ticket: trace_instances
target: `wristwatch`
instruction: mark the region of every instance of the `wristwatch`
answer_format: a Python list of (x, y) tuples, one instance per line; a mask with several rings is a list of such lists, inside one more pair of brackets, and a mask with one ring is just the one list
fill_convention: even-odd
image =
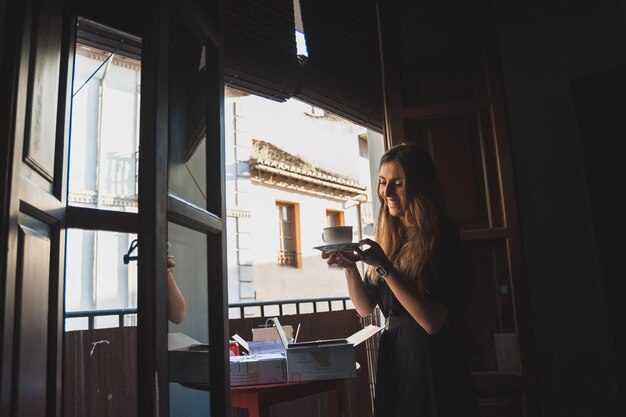
[(388, 275), (390, 271), (389, 271), (388, 267), (382, 266), (384, 265), (379, 265), (379, 266), (375, 268), (375, 270), (379, 276), (383, 278), (387, 276)]

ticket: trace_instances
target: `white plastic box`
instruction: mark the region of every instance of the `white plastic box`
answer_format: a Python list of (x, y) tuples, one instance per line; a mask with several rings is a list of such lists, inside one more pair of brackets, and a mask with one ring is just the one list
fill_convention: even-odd
[(292, 382), (351, 378), (356, 377), (355, 347), (383, 329), (381, 327), (370, 325), (342, 341), (324, 340), (313, 342), (289, 344), (284, 332), (277, 318), (273, 319), (286, 352), (287, 372), (287, 381)]
[(260, 355), (238, 356), (230, 356), (230, 378), (231, 386), (266, 384), (282, 383), (287, 381), (286, 368), (286, 361), (284, 356), (280, 354), (258, 354)]

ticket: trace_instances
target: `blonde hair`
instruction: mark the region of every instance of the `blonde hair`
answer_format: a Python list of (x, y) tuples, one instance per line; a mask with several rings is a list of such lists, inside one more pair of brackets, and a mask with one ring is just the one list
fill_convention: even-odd
[[(434, 275), (433, 254), (438, 243), (438, 235), (440, 222), (447, 217), (440, 185), (434, 164), (427, 150), (414, 143), (404, 143), (391, 148), (381, 157), (380, 166), (395, 160), (403, 171), (403, 184), (404, 194), (402, 199), (404, 206), (402, 218), (391, 216), (385, 200), (379, 194), (380, 208), (377, 218), (375, 238), (390, 259), (395, 265), (401, 274), (413, 282), (420, 289), (426, 289)], [(380, 278), (373, 267), (369, 267), (369, 273), (373, 282), (377, 283)]]

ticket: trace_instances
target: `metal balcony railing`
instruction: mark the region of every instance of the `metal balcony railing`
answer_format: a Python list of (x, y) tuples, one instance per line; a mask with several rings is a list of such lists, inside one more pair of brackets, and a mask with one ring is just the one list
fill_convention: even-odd
[[(229, 314), (233, 309), (239, 312), (239, 318), (250, 317), (259, 317), (258, 311), (260, 310), (260, 317), (266, 317), (266, 307), (278, 307), (278, 314), (272, 314), (269, 316), (283, 316), (289, 314), (285, 314), (285, 306), (295, 306), (295, 314), (300, 314), (302, 309), (302, 305), (312, 305), (313, 313), (317, 313), (323, 304), (328, 306), (328, 311), (347, 310), (349, 297), (323, 297), (321, 298), (293, 299), (266, 301), (257, 301), (233, 303), (229, 304)], [(124, 320), (126, 316), (132, 316), (136, 317), (137, 312), (137, 308), (126, 308), (124, 309), (90, 310), (74, 311), (65, 312), (65, 319), (82, 318), (88, 318), (88, 330), (94, 329), (95, 321), (95, 317), (118, 316), (118, 327), (124, 327)]]
[[(266, 317), (266, 307), (271, 306), (278, 306), (278, 312), (277, 316), (281, 316), (286, 315), (284, 307), (290, 305), (295, 306), (295, 314), (301, 314), (301, 306), (304, 304), (311, 304), (313, 309), (313, 313), (318, 313), (318, 304), (327, 304), (329, 311), (337, 310), (337, 308), (333, 309), (333, 302), (339, 302), (341, 307), (340, 310), (347, 310), (347, 302), (350, 297), (324, 297), (320, 298), (292, 299), (265, 301), (257, 301), (233, 303), (229, 304), (229, 312), (233, 309), (239, 309), (239, 318), (250, 317), (249, 313), (246, 317), (246, 313), (253, 309), (260, 308), (260, 317)], [(251, 316), (259, 316), (253, 312)], [(269, 316), (276, 316), (276, 314), (270, 314)]]
[(297, 265), (297, 256), (295, 251), (288, 251), (282, 250), (278, 252), (277, 259), (276, 261), (278, 265), (283, 266), (291, 266), (296, 267)]
[(65, 319), (80, 318), (88, 318), (88, 330), (94, 329), (95, 319), (96, 317), (113, 316), (118, 316), (118, 327), (124, 327), (124, 317), (128, 315), (136, 317), (137, 313), (137, 308), (127, 308), (123, 309), (111, 309), (93, 310), (73, 311), (65, 312)]

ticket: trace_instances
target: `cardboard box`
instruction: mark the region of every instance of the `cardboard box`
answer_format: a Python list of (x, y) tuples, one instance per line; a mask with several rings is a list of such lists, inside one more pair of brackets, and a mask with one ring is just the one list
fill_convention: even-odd
[(231, 386), (281, 383), (287, 381), (286, 370), (286, 360), (284, 356), (280, 354), (258, 354), (260, 355), (238, 356), (234, 356), (230, 357), (230, 376)]
[[(252, 331), (253, 341), (261, 341), (280, 340), (280, 337), (276, 328), (277, 327), (261, 327), (259, 328), (253, 328)], [(290, 325), (284, 325), (283, 329), (288, 340), (289, 339), (293, 338), (293, 327)]]
[(355, 347), (375, 334), (381, 331), (381, 327), (371, 325), (357, 332), (346, 339), (334, 340), (324, 340), (300, 343), (289, 343), (277, 317), (273, 319), (286, 352), (287, 372), (287, 382), (351, 378), (356, 377)]

